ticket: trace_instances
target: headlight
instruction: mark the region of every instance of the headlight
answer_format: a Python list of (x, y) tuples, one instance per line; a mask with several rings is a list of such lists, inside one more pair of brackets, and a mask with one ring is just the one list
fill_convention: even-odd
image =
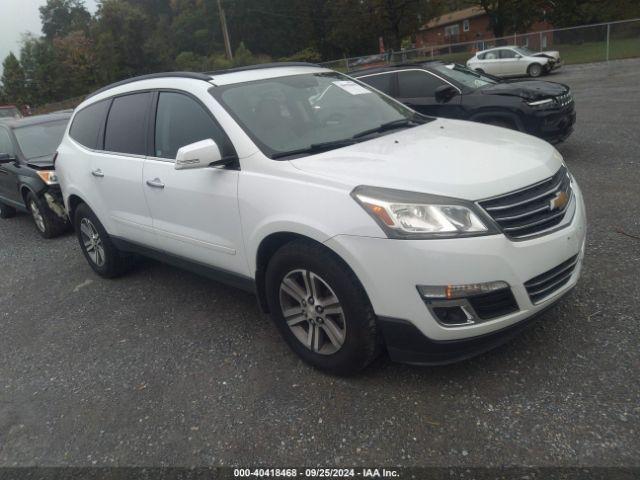
[(58, 181), (58, 177), (56, 176), (56, 172), (52, 170), (44, 170), (42, 171), (37, 171), (38, 176), (48, 185), (55, 185), (59, 183)]
[(385, 232), (389, 238), (402, 238), (409, 239), (458, 237), (484, 235), (497, 233), (483, 214), (470, 202), (446, 197), (366, 186), (358, 186), (352, 193), (353, 198), (369, 213)]
[(547, 98), (549, 99), (545, 99), (531, 102), (527, 102), (527, 104), (531, 107), (543, 109), (553, 107), (557, 104), (556, 103), (555, 99), (551, 98)]

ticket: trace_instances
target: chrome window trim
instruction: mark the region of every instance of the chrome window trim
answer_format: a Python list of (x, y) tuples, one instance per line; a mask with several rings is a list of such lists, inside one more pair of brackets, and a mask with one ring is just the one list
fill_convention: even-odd
[(460, 95), (462, 93), (461, 89), (447, 80), (436, 74), (424, 69), (416, 68), (410, 69), (401, 69), (385, 72), (374, 73), (360, 76), (355, 78), (359, 79), (369, 77), (383, 75), (399, 74), (403, 72), (412, 71), (418, 71), (426, 73), (448, 84), (457, 90)]

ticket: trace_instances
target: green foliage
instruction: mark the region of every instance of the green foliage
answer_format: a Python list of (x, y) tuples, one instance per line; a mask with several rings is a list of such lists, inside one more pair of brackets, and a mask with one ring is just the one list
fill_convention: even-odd
[(25, 78), (25, 73), (20, 63), (13, 53), (10, 53), (3, 62), (3, 69), (2, 82), (4, 94), (9, 102), (21, 105), (26, 103), (28, 99), (27, 94)]
[(48, 0), (46, 4), (39, 8), (42, 25), (42, 30), (46, 38), (51, 39), (64, 36), (75, 31), (82, 31), (87, 32), (89, 27), (91, 17), (81, 0)]
[(304, 62), (317, 63), (322, 61), (322, 58), (319, 52), (313, 48), (309, 47), (298, 52), (297, 52), (290, 56), (281, 58), (280, 61), (297, 62)]

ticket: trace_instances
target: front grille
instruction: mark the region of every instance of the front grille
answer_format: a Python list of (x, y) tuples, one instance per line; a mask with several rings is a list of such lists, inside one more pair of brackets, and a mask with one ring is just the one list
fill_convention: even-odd
[(507, 236), (514, 239), (520, 239), (539, 234), (556, 226), (562, 221), (571, 202), (572, 194), (571, 183), (566, 167), (562, 168), (552, 177), (529, 187), (497, 197), (479, 202), (480, 206), (493, 218)]
[(525, 287), (533, 304), (538, 303), (565, 285), (569, 280), (573, 272), (578, 261), (578, 255), (576, 255), (548, 271), (541, 274), (525, 282)]
[(573, 102), (573, 98), (571, 93), (568, 90), (568, 92), (562, 95), (556, 97), (556, 101), (561, 108), (567, 107), (568, 106)]
[(488, 320), (509, 314), (518, 311), (518, 305), (509, 287), (504, 289), (484, 294), (469, 297), (468, 300), (478, 316), (483, 320)]

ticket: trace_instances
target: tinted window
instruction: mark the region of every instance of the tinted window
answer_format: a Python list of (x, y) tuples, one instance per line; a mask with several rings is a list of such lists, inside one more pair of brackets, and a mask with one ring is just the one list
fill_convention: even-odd
[(391, 95), (393, 88), (393, 78), (394, 74), (381, 74), (364, 77), (358, 79), (381, 91), (389, 95)]
[(90, 105), (76, 113), (69, 134), (77, 142), (91, 149), (96, 149), (101, 130), (104, 128), (104, 124), (108, 108), (110, 101), (106, 100)]
[(66, 119), (60, 121), (48, 122), (42, 124), (16, 128), (14, 133), (19, 145), (20, 149), (26, 158), (29, 159), (53, 155), (61, 142), (67, 123)]
[(223, 156), (233, 155), (233, 150), (224, 133), (207, 112), (199, 103), (186, 95), (172, 92), (160, 92), (157, 109), (155, 139), (155, 156), (174, 159), (179, 148), (201, 140), (212, 139), (216, 142)]
[(108, 151), (129, 154), (146, 155), (146, 137), (148, 113), (152, 93), (138, 93), (114, 98), (108, 117), (104, 141), (104, 149)]
[(0, 127), (0, 153), (8, 154), (12, 155), (15, 154), (14, 149), (9, 133), (4, 129)]
[(491, 51), (486, 53), (485, 53), (483, 57), (484, 60), (494, 60), (498, 58), (498, 55), (499, 57), (498, 51)]
[(514, 51), (506, 49), (504, 49), (499, 51), (501, 60), (502, 59), (510, 59), (515, 58), (516, 54)]
[(444, 82), (425, 72), (419, 71), (404, 71), (402, 72), (398, 72), (398, 79), (399, 97), (406, 98), (433, 97), (436, 89), (444, 84)]

